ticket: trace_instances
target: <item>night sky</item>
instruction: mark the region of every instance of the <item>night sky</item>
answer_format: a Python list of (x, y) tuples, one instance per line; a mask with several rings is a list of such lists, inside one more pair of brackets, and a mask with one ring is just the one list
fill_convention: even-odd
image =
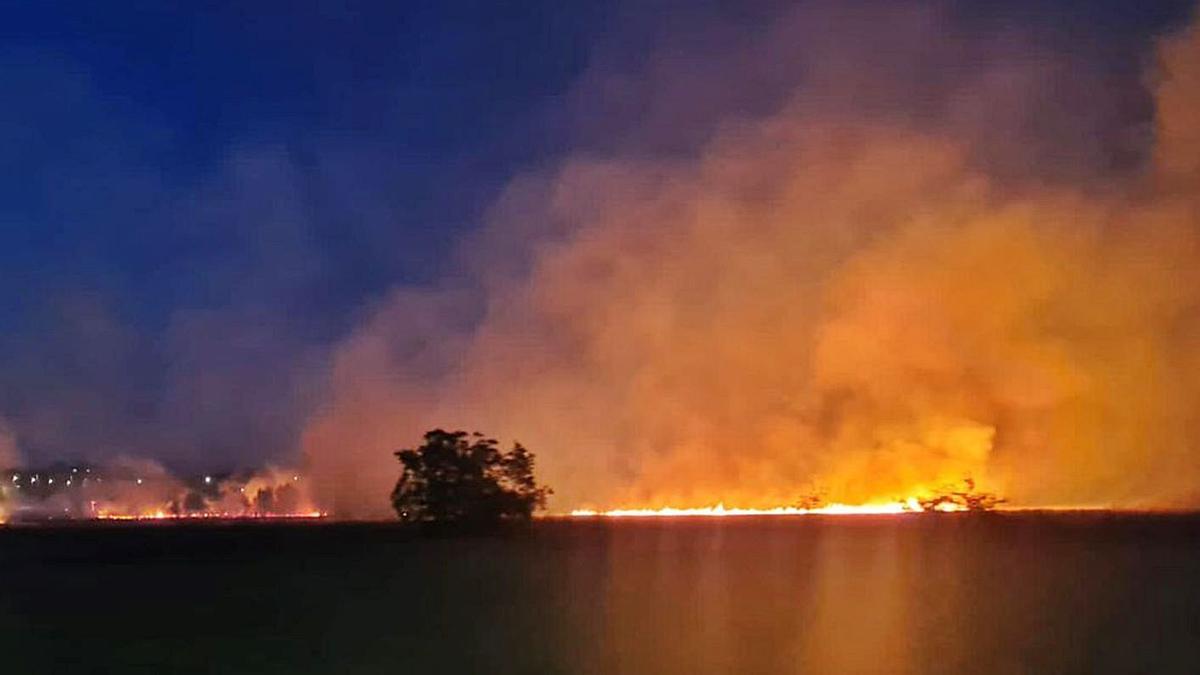
[[(460, 273), (458, 260), (511, 181), (574, 157), (675, 158), (693, 154), (726, 120), (768, 115), (806, 86), (803, 44), (767, 60), (748, 57), (791, 3), (693, 2), (346, 2), (66, 3), (0, 2), (0, 269), (0, 418), (26, 462), (142, 456), (190, 469), (292, 461), (306, 422), (328, 401), (331, 358), (375, 306), (396, 289), (444, 286)], [(1004, 142), (978, 142), (976, 160), (1001, 179), (1027, 174), (1032, 163), (1045, 178), (1084, 186), (1098, 177), (1134, 170), (1146, 159), (1140, 139), (1154, 114), (1142, 75), (1155, 38), (1187, 22), (1189, 2), (953, 2), (941, 7), (948, 44), (990, 42), (995, 50), (938, 50), (904, 63), (937, 64), (898, 97), (874, 87), (855, 92), (858, 109), (917, 119), (937, 117), (949, 82), (984, 69), (988, 55), (1039, 49), (1088, 66), (1089, 77), (1052, 79), (1037, 118), (998, 118), (992, 128)], [(837, 36), (864, 55), (881, 33)], [(1079, 119), (1080, 100), (1098, 92), (1100, 105)], [(886, 53), (864, 61), (887, 66)]]

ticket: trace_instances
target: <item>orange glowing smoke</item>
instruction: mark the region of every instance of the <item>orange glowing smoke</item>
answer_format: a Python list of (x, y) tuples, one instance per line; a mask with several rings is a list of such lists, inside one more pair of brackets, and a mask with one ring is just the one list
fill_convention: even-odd
[[(341, 515), (387, 512), (386, 495), (397, 473), (391, 451), (437, 426), (472, 429), (522, 441), (537, 453), (539, 475), (557, 491), (551, 507), (677, 505), (673, 508), (600, 510), (611, 515), (809, 513), (780, 507), (815, 485), (833, 512), (906, 511), (906, 499), (968, 476), (1016, 506), (1103, 504), (1124, 508), (1200, 507), (1200, 187), (1199, 148), (1200, 37), (1195, 30), (1171, 41), (1149, 87), (1157, 102), (1157, 134), (1141, 172), (1103, 174), (1104, 187), (1042, 180), (1012, 180), (977, 161), (973, 145), (988, 129), (956, 130), (856, 109), (862, 82), (844, 65), (765, 118), (734, 117), (691, 155), (649, 159), (645, 154), (574, 155), (553, 169), (515, 179), (490, 215), (489, 227), (464, 247), (463, 287), (398, 290), (341, 346), (333, 363), (333, 393), (303, 437), (321, 502)], [(1038, 75), (1004, 63), (1001, 84)], [(953, 101), (970, 104), (977, 90), (964, 84)], [(846, 62), (817, 55), (806, 68)], [(1014, 102), (1036, 113), (1040, 97)]]

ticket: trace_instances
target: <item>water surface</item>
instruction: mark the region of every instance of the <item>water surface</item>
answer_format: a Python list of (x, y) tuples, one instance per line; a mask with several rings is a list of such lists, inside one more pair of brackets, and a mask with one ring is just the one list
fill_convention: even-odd
[(390, 526), (330, 524), (73, 528), (16, 528), (0, 531), (0, 659), (5, 673), (107, 672), (134, 673), (1060, 673), (1200, 673), (1200, 518), (1026, 515), (940, 516), (539, 522), (528, 535), (427, 540)]

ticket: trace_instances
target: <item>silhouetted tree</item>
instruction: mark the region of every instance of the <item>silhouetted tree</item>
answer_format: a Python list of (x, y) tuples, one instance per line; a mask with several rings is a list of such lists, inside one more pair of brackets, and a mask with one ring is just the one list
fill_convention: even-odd
[(204, 511), (207, 507), (207, 502), (204, 496), (195, 491), (189, 491), (186, 496), (183, 505), (184, 510), (189, 511)]
[(919, 504), (924, 512), (937, 512), (942, 505), (951, 505), (959, 509), (974, 512), (991, 511), (1006, 500), (993, 493), (978, 491), (972, 478), (966, 477), (964, 481), (965, 490), (956, 490), (952, 488), (945, 488), (939, 492), (919, 500)]
[(489, 525), (511, 520), (528, 520), (536, 510), (543, 509), (550, 490), (537, 484), (533, 473), (534, 455), (517, 442), (507, 453), (497, 449), (497, 440), (461, 431), (450, 432), (436, 429), (425, 433), (423, 445), (413, 449), (403, 449), (395, 453), (402, 466), (402, 473), (391, 495), (393, 507), (401, 519), (409, 522), (472, 525)]
[(252, 505), (253, 511), (261, 515), (271, 514), (275, 509), (275, 491), (270, 487), (263, 487), (258, 489), (253, 499)]
[(276, 513), (291, 514), (298, 512), (302, 506), (298, 489), (291, 484), (283, 484), (276, 487), (273, 492), (274, 506)]

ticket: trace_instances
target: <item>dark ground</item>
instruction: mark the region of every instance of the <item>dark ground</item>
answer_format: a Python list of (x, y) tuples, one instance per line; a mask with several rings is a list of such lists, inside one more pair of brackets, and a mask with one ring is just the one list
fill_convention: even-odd
[(528, 532), (495, 537), (423, 538), (391, 525), (312, 523), (227, 525), (195, 524), (0, 528), (0, 673), (670, 673), (1176, 673), (1200, 673), (1200, 518), (1191, 516), (997, 515), (982, 516), (832, 517), (737, 519), (539, 522)]

